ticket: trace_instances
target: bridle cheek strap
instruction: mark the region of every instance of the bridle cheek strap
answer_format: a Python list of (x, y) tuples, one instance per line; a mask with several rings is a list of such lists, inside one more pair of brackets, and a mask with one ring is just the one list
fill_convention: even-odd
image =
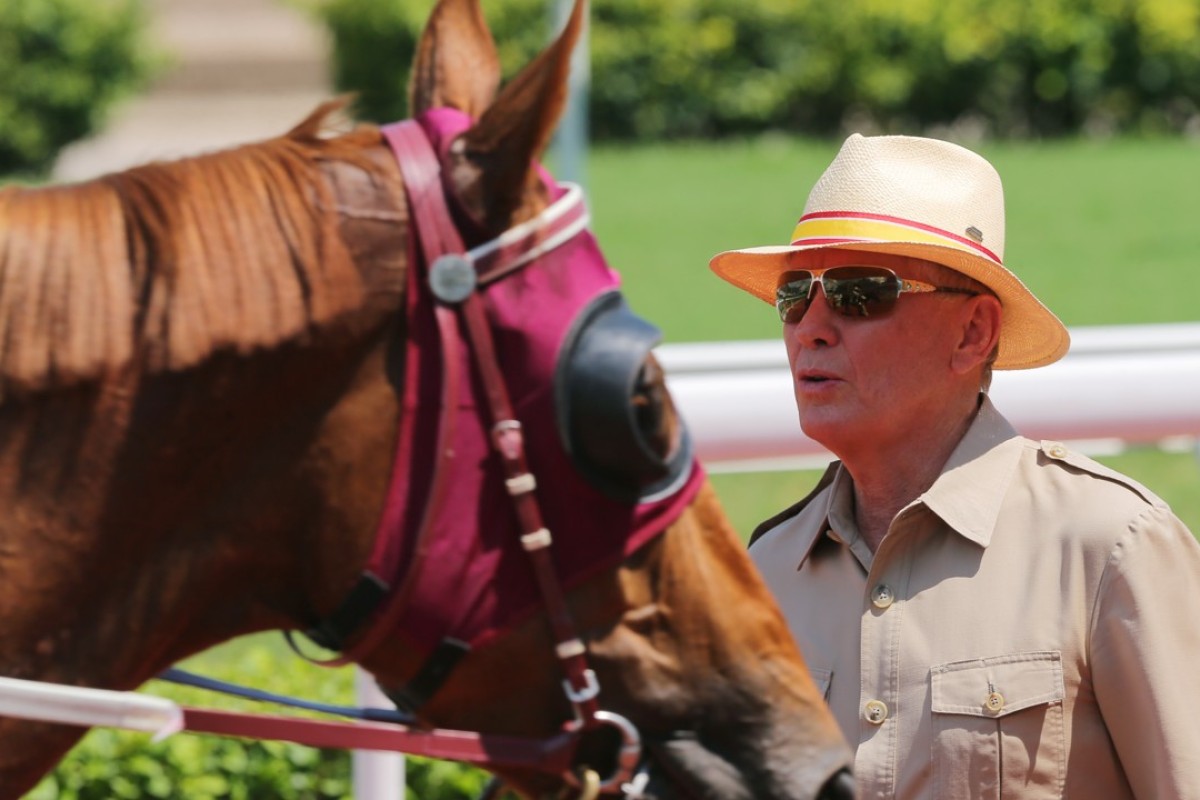
[[(492, 444), (503, 465), (506, 486), (519, 520), (522, 546), (529, 555), (556, 643), (556, 653), (564, 669), (566, 694), (576, 711), (579, 724), (586, 728), (602, 723), (596, 720), (598, 687), (594, 672), (587, 666), (586, 649), (578, 635), (550, 555), (552, 537), (544, 524), (535, 494), (536, 480), (527, 467), (522, 429), (514, 413), (495, 352), (491, 329), (481, 296), (474, 289), (475, 274), (470, 275), (471, 289), (455, 308), (435, 287), (439, 301), (435, 306), (444, 354), (455, 352), (459, 339), (459, 315), (464, 323), (472, 357), (487, 399), (492, 423)], [(440, 163), (420, 124), (411, 120), (384, 127), (383, 134), (397, 155), (410, 201), (411, 212), (426, 265), (436, 288), (441, 258), (449, 256), (464, 260), (474, 270), (447, 206), (440, 173)], [(418, 569), (430, 521), (436, 518), (439, 500), (438, 488), (445, 461), (453, 455), (440, 445), (431, 494), (424, 512), (412, 571)], [(445, 428), (453, 423), (447, 407), (443, 405), (438, 442), (449, 442)], [(443, 381), (460, 379), (447, 368)], [(387, 625), (376, 625), (375, 631), (387, 631)], [(443, 398), (457, 397), (448, 391), (444, 389)], [(448, 366), (455, 359), (442, 359)]]
[[(421, 285), (424, 274), (419, 265), (432, 263), (429, 255), (447, 247), (452, 252), (462, 252), (462, 241), (447, 216), (445, 223), (430, 208), (446, 208), (440, 185), (440, 166), (421, 155), (411, 136), (396, 136), (395, 125), (382, 129), (398, 159), (418, 236), (425, 259), (415, 258), (411, 244), (406, 297), (410, 309), (427, 288)], [(445, 506), (454, 451), (462, 377), (459, 359), (442, 357), (437, 428), (430, 479), (411, 556), (410, 574), (419, 574), (428, 556), (433, 529)], [(411, 408), (404, 411), (388, 497), (380, 522), (374, 561), (383, 564), (398, 564), (401, 555), (394, 550), (396, 539), (387, 532), (402, 529), (405, 510), (396, 487), (413, 479), (407, 453), (415, 436), (416, 416)], [(404, 612), (414, 581), (405, 581), (394, 591), (362, 635), (343, 648), (337, 663), (356, 663), (372, 652), (392, 634)], [(436, 302), (433, 311), (440, 352), (444, 354), (458, 352), (461, 342), (456, 309)], [(405, 359), (406, 386), (416, 385), (420, 366), (420, 353), (411, 345)], [(383, 568), (384, 585), (397, 577), (393, 569)]]
[[(406, 485), (413, 477), (407, 455), (416, 432), (416, 415), (407, 409), (402, 418), (388, 495), (376, 536), (376, 551), (371, 560), (384, 567), (365, 571), (343, 605), (307, 635), (324, 648), (341, 651), (337, 657), (322, 660), (305, 657), (316, 664), (333, 667), (357, 663), (374, 651), (391, 635), (405, 610), (414, 581), (404, 581), (396, 591), (390, 591), (397, 572), (389, 567), (400, 562), (395, 538), (387, 533), (402, 529), (405, 510), (396, 487)], [(398, 158), (415, 223), (426, 264), (430, 264), (430, 253), (462, 252), (462, 241), (448, 217), (441, 217), (430, 209), (446, 209), (440, 182), (440, 168), (435, 157), (432, 162), (409, 135), (397, 135), (395, 128), (411, 123), (424, 138), (417, 122), (405, 122), (381, 129)], [(439, 409), (431, 475), (411, 557), (410, 574), (418, 574), (428, 555), (432, 531), (445, 506), (454, 450), (462, 376), (458, 358), (442, 358)], [(440, 350), (443, 354), (459, 352), (461, 341), (455, 308), (435, 302), (433, 310)], [(410, 244), (406, 299), (411, 310), (427, 287), (420, 285), (424, 274)], [(406, 386), (416, 385), (421, 357), (412, 345), (405, 359)], [(351, 637), (365, 618), (375, 618), (361, 635)], [(290, 636), (293, 649), (302, 654)]]

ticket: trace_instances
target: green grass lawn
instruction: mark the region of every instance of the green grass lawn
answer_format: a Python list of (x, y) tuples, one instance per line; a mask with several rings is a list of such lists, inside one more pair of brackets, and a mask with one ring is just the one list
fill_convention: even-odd
[[(997, 167), (1005, 183), (1008, 224), (1005, 261), (1068, 326), (1200, 320), (1200, 298), (1191, 288), (1200, 285), (1200, 243), (1200, 142), (1177, 140), (995, 144), (979, 148)], [(708, 259), (720, 249), (786, 243), (810, 188), (835, 154), (839, 144), (768, 137), (735, 144), (690, 144), (599, 148), (590, 155), (587, 177), (595, 229), (610, 262), (621, 271), (631, 305), (664, 329), (667, 342), (775, 338), (781, 331), (771, 308), (720, 281), (707, 270)], [(1169, 501), (1194, 531), (1200, 531), (1200, 469), (1194, 456), (1141, 449), (1103, 461), (1136, 477)], [(738, 529), (746, 536), (756, 522), (807, 493), (819, 472), (716, 476), (715, 484)]]

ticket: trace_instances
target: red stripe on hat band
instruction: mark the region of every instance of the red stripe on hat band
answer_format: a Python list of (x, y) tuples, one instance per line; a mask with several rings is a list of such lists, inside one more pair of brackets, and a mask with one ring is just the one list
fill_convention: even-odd
[(850, 243), (876, 243), (880, 240), (860, 238), (840, 237), (806, 237), (791, 244), (796, 247), (800, 242), (803, 242), (803, 246), (841, 244)]
[[(806, 222), (821, 220), (845, 220), (850, 223), (856, 220), (886, 223), (921, 231), (928, 234), (946, 239), (961, 247), (975, 251), (998, 264), (1002, 263), (1001, 259), (993, 252), (975, 241), (934, 226), (907, 219), (886, 215), (857, 212), (823, 211), (809, 213), (801, 217), (797, 224), (797, 228)], [(833, 244), (859, 241), (868, 242), (880, 242), (887, 241), (872, 237), (857, 237), (851, 236), (802, 237), (791, 242), (794, 246), (814, 244)]]

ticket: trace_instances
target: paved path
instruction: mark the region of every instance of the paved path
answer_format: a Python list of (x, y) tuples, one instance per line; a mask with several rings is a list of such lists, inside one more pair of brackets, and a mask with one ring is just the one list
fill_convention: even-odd
[(322, 26), (281, 0), (151, 0), (155, 43), (173, 63), (149, 90), (117, 107), (104, 131), (63, 151), (52, 175), (56, 181), (81, 180), (155, 159), (167, 159), (209, 151), (282, 133), (303, 119), (319, 102), (332, 96), (327, 70), (328, 44)]

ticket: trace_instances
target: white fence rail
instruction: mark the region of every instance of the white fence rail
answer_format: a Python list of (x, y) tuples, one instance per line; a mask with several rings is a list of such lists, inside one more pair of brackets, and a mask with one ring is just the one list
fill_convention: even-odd
[[(998, 408), (1023, 434), (1032, 438), (1071, 441), (1084, 452), (1105, 453), (1130, 443), (1193, 443), (1200, 432), (1200, 323), (1074, 328), (1070, 353), (1059, 362), (1041, 369), (995, 372), (991, 395)], [(801, 432), (794, 403), (791, 378), (782, 340), (662, 345), (655, 351), (666, 371), (669, 388), (695, 439), (698, 455), (712, 471), (742, 471), (807, 467), (825, 463), (830, 457), (824, 449)]]
[(183, 724), (183, 712), (175, 703), (166, 699), (144, 694), (77, 687), (0, 677), (0, 716), (89, 727), (98, 726), (152, 733), (156, 741), (180, 730)]

